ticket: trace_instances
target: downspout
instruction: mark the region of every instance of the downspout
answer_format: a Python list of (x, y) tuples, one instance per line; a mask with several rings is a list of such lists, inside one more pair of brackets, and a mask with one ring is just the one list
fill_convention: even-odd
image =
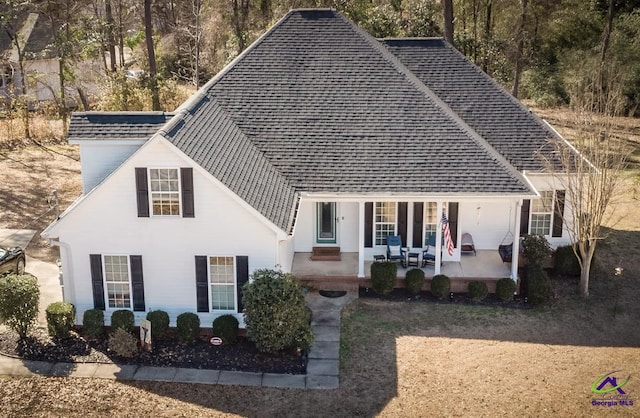
[(63, 296), (63, 301), (74, 304), (75, 300), (74, 289), (74, 281), (72, 257), (71, 248), (69, 244), (61, 241), (49, 238), (47, 243), (52, 246), (58, 246), (62, 250), (60, 251), (61, 271), (59, 275), (60, 284)]

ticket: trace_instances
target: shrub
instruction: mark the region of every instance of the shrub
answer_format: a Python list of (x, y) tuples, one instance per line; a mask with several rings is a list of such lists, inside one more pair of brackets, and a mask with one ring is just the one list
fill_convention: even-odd
[(74, 324), (75, 318), (75, 309), (72, 304), (65, 302), (53, 302), (46, 309), (46, 315), (48, 334), (55, 338), (64, 338), (68, 336)]
[(83, 333), (90, 337), (97, 337), (103, 333), (104, 327), (104, 311), (97, 309), (91, 309), (84, 312), (83, 317)]
[(160, 310), (149, 311), (146, 317), (151, 323), (151, 332), (153, 339), (158, 339), (162, 337), (165, 333), (169, 327), (170, 322), (168, 313), (164, 311)]
[(397, 264), (393, 262), (373, 262), (371, 266), (371, 281), (373, 290), (380, 295), (385, 295), (389, 293), (393, 290), (397, 274)]
[(244, 310), (247, 334), (261, 352), (276, 352), (286, 348), (297, 348), (306, 351), (312, 343), (314, 337), (311, 329), (309, 311), (305, 304), (305, 299), (303, 289), (300, 284), (291, 274), (287, 274), (277, 270), (261, 269), (252, 273), (250, 281), (244, 285), (243, 292)]
[(123, 328), (117, 327), (110, 335), (108, 339), (108, 348), (120, 357), (132, 357), (136, 355), (138, 351), (138, 341), (131, 333), (126, 331)]
[(496, 296), (501, 300), (506, 302), (512, 300), (514, 293), (516, 289), (516, 283), (512, 279), (508, 278), (502, 278), (496, 282)]
[(450, 279), (447, 275), (440, 274), (433, 276), (430, 289), (433, 296), (439, 299), (444, 299), (449, 295), (450, 291)]
[(573, 276), (579, 276), (581, 272), (580, 265), (578, 259), (575, 254), (571, 245), (557, 247), (555, 254), (555, 272), (560, 275)]
[(36, 320), (38, 312), (39, 294), (39, 289), (36, 276), (28, 275), (9, 275), (4, 277), (0, 278), (0, 322), (6, 325), (17, 333), (21, 340), (25, 338)]
[(523, 254), (525, 257), (527, 262), (527, 266), (537, 266), (541, 267), (548, 263), (551, 252), (551, 248), (548, 242), (544, 236), (536, 235), (525, 235), (523, 239)]
[(419, 294), (423, 286), (425, 277), (424, 272), (420, 269), (412, 269), (407, 272), (405, 279), (405, 286), (407, 290), (410, 294), (415, 295)]
[(533, 304), (541, 304), (550, 300), (553, 295), (553, 292), (551, 282), (546, 272), (539, 266), (530, 266), (527, 270), (527, 293), (528, 301)]
[(222, 338), (223, 344), (228, 345), (236, 343), (239, 326), (238, 321), (235, 316), (228, 314), (217, 317), (214, 321), (212, 325), (213, 335)]
[(178, 315), (176, 323), (177, 331), (178, 336), (181, 342), (185, 344), (190, 343), (195, 341), (199, 338), (200, 332), (200, 319), (196, 313), (186, 312)]
[(111, 329), (120, 328), (129, 333), (133, 330), (134, 324), (134, 315), (132, 311), (124, 309), (114, 311), (111, 316)]
[(488, 293), (488, 289), (486, 283), (479, 281), (473, 281), (468, 284), (468, 293), (472, 300), (476, 301), (480, 301), (486, 298)]

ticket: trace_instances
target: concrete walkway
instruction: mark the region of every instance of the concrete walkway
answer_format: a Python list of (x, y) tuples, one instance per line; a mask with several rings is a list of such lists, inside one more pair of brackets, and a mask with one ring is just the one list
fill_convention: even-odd
[(53, 363), (24, 360), (0, 355), (0, 375), (27, 376), (35, 375), (76, 377), (81, 378), (98, 378), (120, 380), (157, 381), (190, 383), (271, 387), (305, 389), (335, 389), (339, 387), (340, 310), (348, 303), (357, 297), (357, 293), (353, 292), (338, 298), (325, 298), (314, 291), (307, 295), (307, 304), (312, 311), (312, 328), (315, 335), (315, 341), (310, 351), (306, 375), (297, 375), (210, 370), (184, 368), (86, 363)]

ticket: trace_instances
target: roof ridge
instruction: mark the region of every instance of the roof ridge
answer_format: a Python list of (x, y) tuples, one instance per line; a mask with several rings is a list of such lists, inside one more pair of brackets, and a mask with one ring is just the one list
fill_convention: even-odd
[(528, 188), (531, 188), (530, 184), (520, 171), (519, 171), (501, 154), (486, 140), (468, 124), (448, 105), (427, 86), (396, 56), (381, 42), (355, 24), (339, 12), (338, 16), (355, 28), (356, 32), (398, 70), (407, 77), (407, 80), (426, 96), (432, 100), (436, 106), (441, 108), (444, 113), (465, 132), (467, 133), (469, 137), (479, 145), (484, 148), (489, 155), (494, 157), (497, 162), (502, 165), (515, 178)]

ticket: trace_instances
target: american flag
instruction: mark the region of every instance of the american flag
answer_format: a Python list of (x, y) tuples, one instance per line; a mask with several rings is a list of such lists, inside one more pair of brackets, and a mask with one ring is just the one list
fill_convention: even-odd
[(444, 236), (444, 243), (448, 252), (449, 256), (452, 256), (454, 251), (454, 245), (452, 239), (448, 220), (444, 212), (443, 211), (442, 218), (442, 225)]

